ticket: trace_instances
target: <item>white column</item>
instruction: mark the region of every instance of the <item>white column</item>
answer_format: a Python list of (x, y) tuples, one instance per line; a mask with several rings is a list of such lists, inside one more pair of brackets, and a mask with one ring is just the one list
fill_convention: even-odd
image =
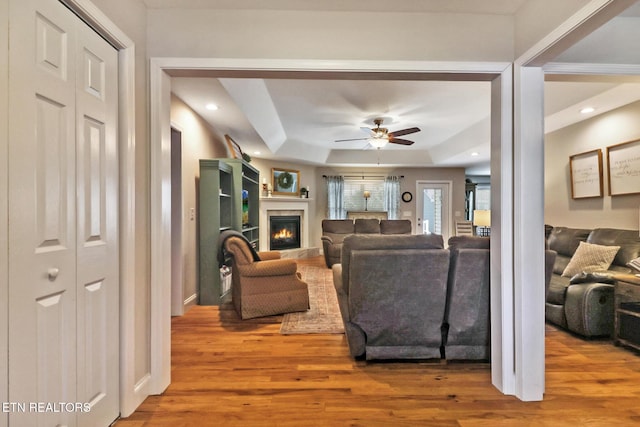
[(525, 401), (541, 400), (544, 392), (545, 357), (544, 342), (545, 323), (544, 310), (544, 173), (543, 94), (544, 74), (540, 68), (515, 66), (507, 70), (492, 83), (492, 149), (491, 172), (492, 198), (491, 202), (492, 224), (491, 270), (492, 366), (492, 382), (503, 394), (512, 394)]
[(513, 225), (513, 179), (512, 100), (512, 67), (508, 67), (501, 75), (492, 81), (491, 110), (491, 223), (491, 348), (492, 384), (504, 394), (514, 394), (515, 388), (514, 363), (513, 296), (513, 239), (511, 238)]
[(544, 74), (541, 68), (514, 66), (514, 226), (513, 233), (514, 237), (513, 258), (514, 265), (515, 339), (515, 352), (516, 396), (525, 401), (542, 400), (544, 392), (545, 354), (545, 312), (544, 209), (544, 119), (543, 112)]

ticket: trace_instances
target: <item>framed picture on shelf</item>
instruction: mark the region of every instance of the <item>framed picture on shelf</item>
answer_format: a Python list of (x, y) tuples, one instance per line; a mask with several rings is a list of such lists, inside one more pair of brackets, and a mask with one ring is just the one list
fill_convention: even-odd
[(634, 194), (640, 193), (640, 140), (628, 142), (607, 147), (608, 179), (609, 194), (613, 196), (617, 195)]
[(602, 149), (598, 149), (570, 156), (571, 197), (574, 199), (599, 197), (603, 197), (603, 172)]
[(226, 140), (229, 153), (229, 157), (235, 159), (242, 159), (243, 157), (243, 153), (240, 147), (229, 135), (225, 134), (225, 138)]
[(298, 196), (300, 195), (300, 172), (296, 170), (277, 168), (272, 168), (272, 181), (273, 195)]

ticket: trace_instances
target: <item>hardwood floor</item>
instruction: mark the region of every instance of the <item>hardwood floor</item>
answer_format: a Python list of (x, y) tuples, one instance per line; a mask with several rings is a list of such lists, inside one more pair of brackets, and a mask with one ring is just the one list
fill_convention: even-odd
[[(195, 306), (185, 316), (172, 319), (172, 383), (163, 395), (148, 397), (133, 415), (116, 423), (117, 427), (150, 426), (470, 426), (625, 426), (640, 425), (640, 354), (612, 345), (608, 340), (584, 340), (547, 325), (546, 394), (542, 402), (522, 402), (511, 396), (504, 396), (491, 385), (489, 363), (458, 363), (442, 364), (437, 362), (367, 363), (349, 358), (346, 341), (342, 335), (279, 335), (281, 316), (241, 321), (229, 307)], [(315, 258), (304, 262), (323, 266), (322, 258)]]

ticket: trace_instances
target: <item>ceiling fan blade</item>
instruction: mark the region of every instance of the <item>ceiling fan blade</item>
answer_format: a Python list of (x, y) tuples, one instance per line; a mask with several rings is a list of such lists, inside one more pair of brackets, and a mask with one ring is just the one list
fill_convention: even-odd
[(407, 139), (394, 138), (390, 138), (389, 141), (389, 143), (393, 143), (403, 145), (410, 145), (414, 144), (414, 141), (406, 140)]
[(421, 130), (417, 127), (411, 127), (413, 128), (409, 128), (391, 132), (389, 134), (390, 137), (400, 136), (418, 132)]
[(370, 138), (355, 138), (351, 139), (344, 139), (336, 140), (333, 142), (341, 142), (354, 141), (367, 140)]

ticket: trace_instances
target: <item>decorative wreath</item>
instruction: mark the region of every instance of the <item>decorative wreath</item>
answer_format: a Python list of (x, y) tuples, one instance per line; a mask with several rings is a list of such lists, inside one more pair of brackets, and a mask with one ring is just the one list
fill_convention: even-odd
[(282, 172), (278, 177), (277, 179), (278, 187), (284, 189), (288, 189), (292, 186), (294, 181), (294, 177), (288, 172)]

